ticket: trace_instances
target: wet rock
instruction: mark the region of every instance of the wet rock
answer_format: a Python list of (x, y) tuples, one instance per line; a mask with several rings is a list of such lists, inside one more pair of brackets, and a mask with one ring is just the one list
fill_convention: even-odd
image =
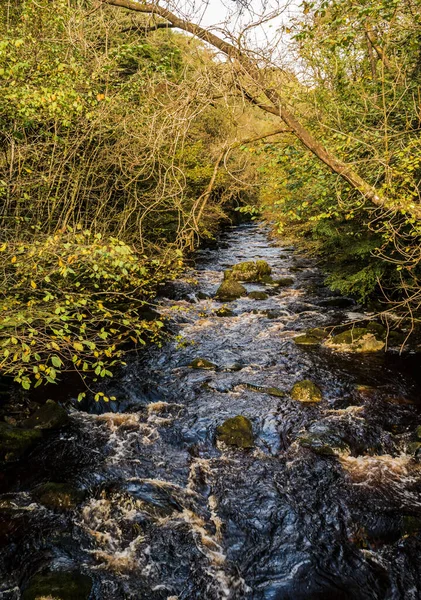
[(31, 416), (23, 422), (24, 427), (46, 430), (61, 428), (69, 422), (69, 417), (66, 411), (60, 406), (52, 400), (47, 400), (47, 402), (42, 406)]
[(421, 441), (421, 425), (417, 427), (415, 431), (415, 436), (417, 440)]
[(245, 366), (245, 364), (241, 362), (236, 362), (234, 363), (233, 363), (224, 367), (223, 370), (223, 371), (230, 372), (237, 372), (242, 370)]
[(211, 362), (206, 359), (201, 358), (197, 358), (192, 361), (191, 362), (188, 366), (194, 369), (216, 370), (218, 367), (216, 364)]
[(322, 300), (318, 302), (318, 305), (322, 307), (333, 308), (348, 308), (355, 305), (355, 301), (352, 298), (337, 296), (335, 297), (330, 297)]
[(11, 462), (19, 459), (37, 443), (42, 437), (42, 433), (38, 430), (13, 427), (5, 423), (0, 423), (0, 459), (6, 462)]
[(285, 278), (281, 278), (274, 280), (274, 283), (280, 287), (289, 287), (295, 283), (295, 281), (293, 278), (289, 277), (283, 277)]
[(352, 329), (345, 331), (330, 338), (325, 343), (326, 347), (342, 352), (353, 352), (357, 353), (372, 352), (376, 352), (382, 350), (385, 346), (385, 342), (377, 337), (374, 333), (370, 332), (367, 328), (352, 328)]
[(229, 317), (234, 316), (234, 311), (231, 309), (227, 307), (223, 307), (219, 309), (214, 313), (219, 317)]
[(225, 271), (224, 274), (224, 279), (227, 280), (231, 279), (238, 281), (253, 282), (262, 281), (263, 278), (270, 277), (271, 273), (271, 269), (267, 262), (263, 260), (257, 260), (256, 262), (252, 261), (248, 261), (236, 264), (232, 268)]
[(286, 311), (282, 311), (278, 309), (268, 309), (266, 310), (261, 311), (261, 314), (263, 314), (269, 319), (275, 319), (280, 317), (284, 315)]
[(222, 425), (217, 428), (217, 440), (223, 442), (228, 445), (246, 449), (254, 447), (254, 439), (252, 425), (249, 419), (241, 415), (227, 419)]
[(216, 298), (223, 302), (229, 302), (239, 298), (243, 296), (247, 295), (247, 291), (245, 287), (240, 283), (234, 279), (226, 278), (219, 287), (216, 293)]
[(264, 300), (268, 299), (269, 296), (264, 292), (260, 291), (253, 291), (249, 293), (248, 296), (250, 299), (259, 300)]
[(197, 294), (197, 298), (200, 300), (205, 300), (210, 298), (210, 295), (206, 293), (199, 291)]
[(278, 388), (273, 386), (266, 386), (258, 385), (250, 383), (243, 383), (239, 384), (242, 385), (249, 390), (267, 394), (277, 397), (285, 397), (285, 392)]
[(291, 397), (295, 400), (305, 403), (314, 403), (322, 401), (322, 392), (312, 381), (308, 380), (303, 380), (294, 384), (294, 385), (291, 391)]
[(346, 440), (335, 430), (334, 432), (329, 424), (321, 422), (318, 422), (311, 425), (308, 431), (302, 435), (297, 439), (298, 443), (302, 446), (310, 449), (317, 454), (325, 456), (335, 456), (350, 453), (350, 447)]
[(300, 345), (319, 345), (323, 340), (327, 338), (328, 335), (324, 329), (318, 328), (312, 328), (305, 333), (294, 338), (295, 344)]
[(416, 455), (418, 456), (421, 452), (421, 442), (417, 441), (413, 441), (415, 442), (410, 442), (407, 447), (407, 452), (410, 454)]
[(88, 600), (92, 589), (92, 581), (90, 577), (76, 572), (51, 572), (44, 574), (36, 574), (30, 581), (28, 586), (24, 591), (22, 595), (22, 600), (45, 600), (49, 599), (56, 600)]
[(70, 510), (76, 508), (76, 506), (82, 502), (85, 496), (84, 492), (76, 488), (69, 484), (61, 483), (48, 482), (44, 484), (34, 492), (34, 498), (41, 504), (49, 508), (56, 510)]

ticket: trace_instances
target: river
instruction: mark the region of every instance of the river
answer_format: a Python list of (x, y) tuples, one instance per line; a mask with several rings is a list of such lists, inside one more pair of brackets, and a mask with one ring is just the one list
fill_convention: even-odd
[[(25, 461), (11, 464), (2, 480), (0, 503), (1, 526), (0, 598), (18, 600), (36, 574), (69, 572), (76, 582), (82, 574), (92, 580), (92, 590), (68, 597), (101, 600), (342, 600), (415, 600), (421, 598), (421, 474), (417, 456), (413, 452), (420, 415), (421, 368), (418, 355), (410, 352), (340, 353), (321, 345), (301, 346), (293, 342), (298, 333), (314, 327), (325, 328), (370, 317), (349, 299), (333, 298), (312, 260), (271, 239), (264, 228), (255, 224), (233, 227), (222, 234), (216, 247), (199, 250), (193, 270), (164, 290), (157, 309), (171, 320), (178, 336), (160, 348), (151, 348), (131, 360), (121, 376), (107, 385), (107, 393), (118, 398), (113, 404), (71, 402), (71, 425), (47, 437)], [(262, 259), (270, 263), (274, 277), (290, 277), (294, 280), (284, 287), (246, 283), (248, 291), (266, 291), (267, 299), (241, 298), (229, 304), (232, 314), (216, 314), (223, 304), (213, 298), (224, 270), (237, 262)], [(254, 446), (237, 448), (216, 441), (217, 429), (228, 417), (246, 416), (253, 426)], [(51, 481), (78, 490), (76, 506), (58, 508), (39, 500), (39, 487)], [(303, 403), (291, 398), (290, 389), (302, 379), (314, 381), (324, 395), (320, 403)], [(191, 368), (190, 363), (199, 357), (215, 364), (211, 369)], [(63, 390), (63, 401), (73, 394)]]

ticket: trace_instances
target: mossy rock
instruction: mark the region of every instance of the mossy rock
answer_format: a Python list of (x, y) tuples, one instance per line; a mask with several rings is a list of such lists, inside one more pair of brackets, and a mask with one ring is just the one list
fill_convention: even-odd
[(322, 401), (322, 392), (312, 381), (308, 380), (303, 380), (294, 384), (294, 385), (291, 391), (291, 397), (295, 400), (305, 403), (316, 403)]
[(262, 260), (255, 261), (247, 261), (233, 265), (231, 269), (226, 270), (224, 273), (224, 280), (232, 279), (232, 280), (249, 282), (260, 281), (266, 277), (270, 277), (271, 273), (271, 269), (267, 262)]
[(234, 311), (231, 309), (227, 307), (223, 307), (219, 309), (214, 313), (219, 317), (230, 317), (234, 316)]
[(24, 591), (22, 595), (22, 600), (44, 600), (48, 599), (55, 600), (88, 600), (92, 589), (92, 581), (89, 576), (73, 572), (51, 572), (44, 574), (36, 574), (30, 581), (28, 586)]
[(410, 442), (407, 447), (408, 453), (411, 454), (415, 455), (419, 455), (421, 451), (421, 442), (419, 441), (413, 441), (415, 442)]
[(421, 425), (417, 427), (415, 431), (415, 435), (416, 439), (421, 441)]
[(326, 331), (320, 328), (312, 328), (305, 333), (298, 336), (294, 338), (294, 342), (298, 345), (309, 345), (307, 346), (319, 345), (325, 338), (326, 340), (327, 335)]
[(218, 367), (216, 364), (206, 359), (200, 358), (195, 358), (188, 366), (194, 369), (216, 370)]
[(337, 456), (344, 453), (344, 452), (349, 453), (350, 450), (348, 445), (338, 438), (334, 436), (326, 436), (322, 434), (313, 433), (309, 433), (298, 438), (298, 443), (303, 447), (310, 449), (315, 453), (322, 456)]
[(225, 279), (219, 287), (216, 293), (216, 298), (223, 302), (229, 302), (237, 299), (243, 296), (247, 296), (247, 291), (245, 287), (240, 283), (234, 279)]
[(278, 388), (273, 386), (264, 386), (250, 383), (246, 382), (247, 383), (241, 383), (238, 385), (242, 385), (246, 388), (252, 391), (263, 393), (277, 397), (283, 397), (286, 395), (285, 392)]
[(44, 484), (34, 492), (34, 498), (41, 504), (49, 508), (56, 510), (69, 510), (73, 509), (82, 502), (85, 496), (85, 493), (69, 484), (49, 482)]
[(252, 425), (250, 420), (242, 415), (239, 415), (235, 417), (227, 419), (222, 425), (217, 428), (217, 440), (223, 442), (227, 445), (245, 449), (254, 447), (254, 439)]
[(5, 423), (0, 422), (0, 454), (2, 459), (6, 462), (11, 462), (19, 459), (37, 443), (42, 437), (42, 433), (38, 430), (13, 427)]
[(372, 321), (367, 324), (366, 328), (369, 333), (373, 333), (376, 337), (381, 339), (385, 339), (387, 334), (387, 331), (385, 327), (379, 323)]
[(45, 430), (61, 428), (69, 422), (69, 417), (66, 411), (53, 400), (48, 400), (45, 404), (39, 408), (36, 412), (23, 422), (23, 425), (28, 428), (42, 429)]
[(210, 298), (210, 295), (204, 292), (199, 291), (197, 294), (197, 298), (200, 300), (206, 300)]
[(293, 278), (289, 277), (283, 277), (285, 278), (280, 278), (276, 280), (274, 280), (274, 283), (280, 287), (289, 287), (295, 283), (295, 281)]
[(371, 332), (366, 328), (352, 328), (352, 329), (345, 331), (330, 338), (325, 342), (325, 345), (330, 348), (343, 352), (353, 352), (357, 353), (372, 352), (376, 352), (382, 350), (385, 346), (385, 342), (377, 338), (376, 335)]
[(248, 296), (250, 299), (259, 300), (267, 300), (269, 296), (264, 292), (260, 291), (253, 291), (249, 293)]

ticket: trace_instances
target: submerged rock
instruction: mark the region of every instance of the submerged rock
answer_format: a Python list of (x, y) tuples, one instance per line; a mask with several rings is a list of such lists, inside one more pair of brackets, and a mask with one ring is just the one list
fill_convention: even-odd
[(223, 442), (228, 445), (246, 449), (254, 447), (254, 439), (251, 421), (247, 418), (241, 415), (227, 419), (222, 425), (217, 428), (217, 440)]
[(274, 280), (274, 283), (280, 287), (288, 287), (294, 284), (295, 280), (293, 278), (289, 277), (283, 277), (285, 278), (280, 278), (276, 280)]
[(46, 430), (51, 429), (57, 429), (65, 425), (69, 422), (69, 416), (65, 410), (52, 400), (48, 400), (45, 404), (39, 408), (36, 412), (23, 422), (24, 427)]
[(216, 364), (211, 362), (206, 359), (201, 358), (197, 358), (192, 361), (191, 362), (188, 366), (194, 369), (216, 370), (218, 367)]
[(91, 594), (92, 586), (92, 581), (90, 577), (76, 572), (51, 572), (44, 574), (36, 574), (30, 581), (28, 586), (24, 591), (22, 595), (22, 600), (87, 600)]
[(216, 293), (216, 298), (223, 302), (228, 302), (239, 298), (243, 296), (247, 295), (247, 291), (245, 287), (240, 283), (234, 279), (226, 278), (219, 287)]
[(285, 392), (278, 388), (273, 386), (264, 386), (248, 383), (242, 383), (239, 385), (242, 385), (248, 389), (252, 391), (261, 392), (259, 393), (264, 393), (277, 397), (283, 397), (286, 395)]
[(260, 291), (253, 291), (249, 293), (248, 296), (250, 299), (259, 300), (264, 300), (268, 299), (269, 296), (264, 292)]
[(248, 261), (236, 264), (232, 268), (224, 271), (224, 280), (232, 280), (250, 282), (262, 281), (265, 278), (270, 277), (271, 273), (271, 269), (267, 262), (263, 260), (257, 260), (256, 262), (252, 261)]
[(85, 495), (83, 491), (72, 486), (71, 484), (49, 482), (44, 484), (34, 492), (34, 497), (39, 503), (49, 508), (57, 510), (70, 510), (74, 508), (83, 501)]
[(330, 338), (325, 342), (325, 346), (341, 352), (353, 352), (357, 353), (372, 352), (376, 352), (382, 350), (385, 346), (385, 341), (381, 339), (378, 339), (378, 336), (367, 328), (352, 328), (352, 329), (345, 331)]
[(19, 459), (37, 443), (42, 437), (42, 433), (38, 430), (13, 427), (5, 423), (0, 423), (0, 455), (2, 460), (6, 462), (11, 462)]
[(295, 400), (305, 403), (314, 403), (322, 401), (322, 392), (312, 381), (308, 380), (303, 380), (294, 384), (294, 385), (291, 391), (291, 397)]

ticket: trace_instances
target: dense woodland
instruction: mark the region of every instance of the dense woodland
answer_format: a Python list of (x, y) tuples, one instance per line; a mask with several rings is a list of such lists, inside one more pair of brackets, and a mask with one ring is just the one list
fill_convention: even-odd
[[(146, 308), (161, 283), (177, 276), (190, 252), (239, 213), (267, 220), (277, 235), (287, 237), (321, 259), (331, 287), (363, 301), (381, 300), (380, 310), (417, 324), (421, 299), (420, 268), (421, 87), (421, 2), (417, 0), (322, 0), (306, 2), (278, 27), (274, 43), (260, 47), (248, 42), (251, 26), (229, 37), (228, 28), (213, 35), (195, 25), (195, 17), (160, 4), (143, 4), (126, 1), (50, 0), (6, 0), (0, 6), (0, 221), (0, 267), (1, 279), (0, 368), (26, 389), (56, 381), (64, 371), (78, 371), (82, 377), (106, 377), (124, 358), (125, 348), (161, 339), (163, 322), (146, 316)], [(264, 17), (253, 12), (253, 3), (240, 9), (258, 29)]]

